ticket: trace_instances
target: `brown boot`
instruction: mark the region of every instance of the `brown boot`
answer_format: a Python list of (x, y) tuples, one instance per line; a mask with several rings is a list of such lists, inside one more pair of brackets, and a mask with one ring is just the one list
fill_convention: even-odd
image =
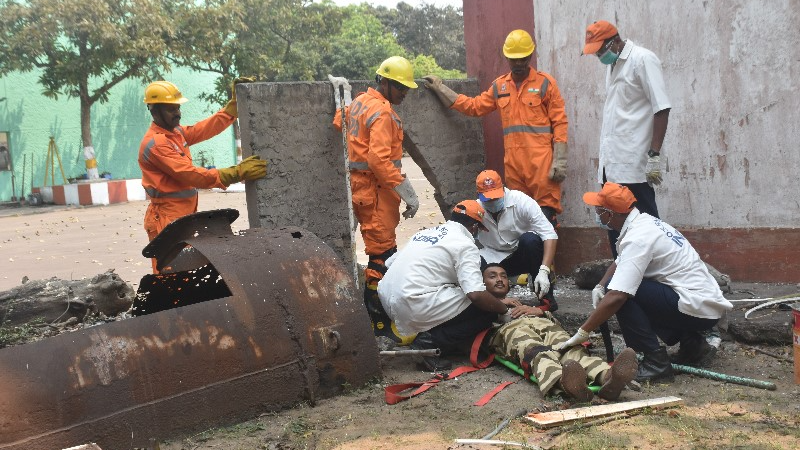
[(615, 359), (610, 369), (605, 372), (601, 389), (598, 391), (598, 396), (606, 400), (613, 401), (618, 399), (623, 388), (637, 375), (638, 365), (634, 349), (626, 348)]
[(587, 381), (587, 374), (584, 368), (576, 361), (572, 360), (567, 360), (562, 365), (562, 373), (560, 381), (560, 385), (565, 393), (579, 402), (583, 403), (591, 401), (593, 397), (592, 391), (588, 388)]

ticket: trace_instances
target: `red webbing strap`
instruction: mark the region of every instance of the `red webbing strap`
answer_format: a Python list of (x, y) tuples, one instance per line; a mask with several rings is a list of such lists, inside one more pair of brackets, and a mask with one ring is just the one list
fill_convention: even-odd
[(510, 385), (516, 383), (516, 381), (508, 381), (502, 383), (479, 399), (479, 400), (472, 405), (477, 406), (483, 406), (487, 403), (496, 395), (504, 389)]
[[(387, 386), (384, 390), (386, 404), (392, 405), (421, 394), (425, 392), (440, 382), (452, 379), (464, 374), (488, 367), (494, 361), (494, 355), (490, 354), (485, 361), (477, 361), (478, 354), (482, 341), (489, 329), (486, 329), (479, 333), (474, 340), (470, 353), (470, 361), (473, 366), (462, 366), (455, 369), (447, 375), (437, 374), (431, 379), (425, 382), (406, 383)], [(402, 393), (412, 389), (415, 390), (408, 394)]]
[[(385, 387), (385, 400), (387, 404), (392, 405), (411, 398), (415, 396), (420, 395), (440, 382), (455, 378), (463, 374), (479, 370), (479, 368), (467, 366), (462, 366), (455, 369), (447, 375), (437, 374), (431, 379), (425, 382), (408, 383), (392, 385)], [(409, 394), (401, 394), (412, 389), (416, 389)]]

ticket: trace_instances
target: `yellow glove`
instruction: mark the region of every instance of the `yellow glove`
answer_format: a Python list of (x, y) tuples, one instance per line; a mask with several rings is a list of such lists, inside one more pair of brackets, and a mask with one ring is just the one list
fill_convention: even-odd
[(267, 172), (267, 160), (260, 160), (260, 156), (254, 155), (245, 159), (237, 166), (238, 170), (239, 178), (242, 181), (247, 181), (256, 180), (265, 177)]
[(251, 77), (238, 77), (233, 80), (231, 87), (231, 98), (228, 102), (224, 107), (223, 110), (234, 117), (238, 119), (238, 112), (236, 96), (236, 92), (235, 85), (241, 83), (246, 83), (255, 81), (255, 78)]
[(218, 173), (221, 183), (228, 186), (237, 182), (253, 180), (263, 178), (266, 174), (267, 161), (261, 160), (259, 156), (252, 156), (243, 160), (240, 164), (228, 168), (218, 169)]

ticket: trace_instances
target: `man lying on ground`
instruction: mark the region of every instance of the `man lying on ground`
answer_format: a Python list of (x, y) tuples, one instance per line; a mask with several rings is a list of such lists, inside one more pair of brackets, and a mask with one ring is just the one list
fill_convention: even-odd
[(551, 313), (532, 306), (524, 305), (517, 299), (507, 297), (510, 288), (506, 271), (497, 263), (487, 265), (483, 273), (483, 279), (488, 291), (510, 308), (508, 313), (511, 318), (509, 322), (493, 328), (485, 338), (491, 352), (502, 358), (516, 363), (528, 373), (532, 373), (537, 379), (539, 388), (543, 395), (557, 392), (559, 388), (569, 396), (581, 402), (589, 402), (594, 395), (586, 383), (595, 382), (602, 387), (597, 395), (606, 400), (617, 400), (623, 388), (636, 375), (638, 367), (634, 350), (627, 348), (622, 351), (611, 367), (599, 357), (590, 356), (583, 346), (574, 346), (562, 352), (555, 350), (571, 337), (561, 326)]

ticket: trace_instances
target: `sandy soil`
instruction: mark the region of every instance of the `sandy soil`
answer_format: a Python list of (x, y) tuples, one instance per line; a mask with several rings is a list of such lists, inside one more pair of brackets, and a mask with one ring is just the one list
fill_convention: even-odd
[[(536, 387), (499, 365), (444, 382), (417, 398), (392, 406), (385, 405), (382, 389), (389, 384), (427, 380), (432, 375), (418, 370), (410, 358), (382, 358), (383, 378), (313, 405), (303, 404), (282, 412), (270, 412), (248, 422), (221, 428), (211, 428), (201, 433), (162, 443), (161, 450), (196, 449), (482, 449), (490, 446), (454, 444), (454, 438), (480, 438), (493, 430), (499, 423), (522, 409), (529, 412), (578, 407), (560, 398), (543, 398)], [(494, 438), (550, 448), (588, 449), (601, 448), (797, 448), (800, 437), (800, 387), (793, 383), (793, 363), (761, 354), (727, 339), (710, 369), (730, 374), (770, 381), (777, 385), (777, 390), (769, 391), (680, 374), (674, 383), (644, 386), (641, 392), (625, 391), (621, 400), (628, 401), (675, 395), (684, 399), (684, 406), (661, 411), (651, 409), (630, 417), (586, 427), (572, 427), (563, 432), (541, 431), (524, 419), (515, 420)], [(30, 207), (0, 209), (0, 222), (3, 232), (0, 241), (0, 292), (21, 284), (22, 277), (75, 279), (90, 277), (111, 268), (136, 288), (141, 277), (149, 272), (151, 263), (140, 254), (147, 240), (141, 224), (147, 201), (98, 207)], [(402, 244), (417, 230), (437, 224), (442, 220), (433, 198), (433, 192), (415, 165), (403, 162), (423, 204), (416, 218), (400, 223), (398, 242)], [(243, 213), (233, 225), (235, 231), (248, 228), (244, 193), (203, 192), (200, 199), (201, 209), (235, 208)], [(577, 290), (568, 278), (559, 282), (561, 304), (574, 304), (576, 309), (587, 307), (590, 292)], [(747, 289), (755, 296), (771, 296), (800, 290), (794, 285), (749, 284)], [(475, 401), (503, 381), (516, 381), (483, 407), (472, 406)], [(768, 347), (764, 349), (791, 359), (790, 345)], [(597, 353), (603, 353), (599, 341)]]

